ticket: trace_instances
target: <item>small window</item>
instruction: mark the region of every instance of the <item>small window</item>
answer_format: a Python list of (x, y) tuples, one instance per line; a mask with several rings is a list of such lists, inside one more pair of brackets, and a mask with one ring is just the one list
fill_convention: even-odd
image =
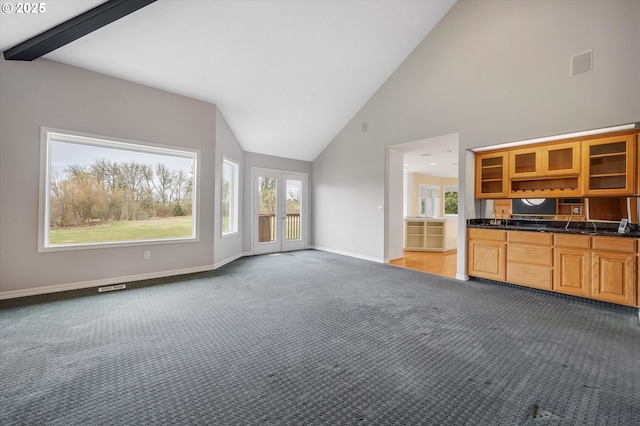
[(239, 165), (227, 159), (223, 159), (222, 178), (222, 189), (221, 193), (222, 197), (222, 212), (221, 217), (222, 225), (221, 227), (223, 235), (231, 234), (238, 232), (238, 187)]
[(106, 245), (196, 240), (196, 184), (197, 152), (60, 132), (43, 129), (41, 181), (40, 251), (101, 247)]
[(444, 191), (445, 215), (458, 215), (458, 186), (445, 186)]

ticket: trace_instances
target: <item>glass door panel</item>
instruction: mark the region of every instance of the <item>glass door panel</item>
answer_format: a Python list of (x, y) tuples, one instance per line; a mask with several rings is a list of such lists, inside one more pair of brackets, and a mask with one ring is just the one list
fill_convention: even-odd
[(277, 178), (260, 176), (258, 179), (258, 242), (260, 243), (277, 241), (276, 237), (278, 230), (276, 218), (277, 212), (277, 187), (278, 182)]
[(285, 239), (288, 241), (297, 240), (301, 240), (301, 224), (300, 217), (301, 213), (302, 181), (298, 180), (286, 179), (286, 212)]

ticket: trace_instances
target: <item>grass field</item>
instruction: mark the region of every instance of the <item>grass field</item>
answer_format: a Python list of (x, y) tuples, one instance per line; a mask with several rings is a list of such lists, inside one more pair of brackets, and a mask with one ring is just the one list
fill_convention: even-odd
[(53, 229), (49, 231), (49, 244), (68, 244), (91, 243), (147, 240), (192, 237), (192, 216), (187, 216), (133, 221), (115, 221), (105, 224), (93, 226)]

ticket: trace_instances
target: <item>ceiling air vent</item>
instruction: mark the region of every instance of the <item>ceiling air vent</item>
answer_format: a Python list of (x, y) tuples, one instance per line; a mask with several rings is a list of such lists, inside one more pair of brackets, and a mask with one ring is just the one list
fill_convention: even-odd
[(592, 50), (587, 51), (573, 55), (570, 60), (570, 76), (572, 77), (580, 74), (587, 73), (592, 71)]

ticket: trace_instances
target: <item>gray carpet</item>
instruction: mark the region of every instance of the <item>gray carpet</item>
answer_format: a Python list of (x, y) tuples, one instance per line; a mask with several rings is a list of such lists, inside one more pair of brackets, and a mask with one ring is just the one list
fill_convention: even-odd
[(279, 255), (244, 258), (213, 272), (133, 284), (126, 290), (100, 294), (88, 290), (0, 302), (1, 367), (0, 396), (0, 425), (148, 425), (152, 424), (389, 425), (532, 425), (555, 424), (586, 425), (637, 425), (640, 421), (640, 328), (634, 311), (482, 282), (463, 282), (323, 252), (308, 250)]

